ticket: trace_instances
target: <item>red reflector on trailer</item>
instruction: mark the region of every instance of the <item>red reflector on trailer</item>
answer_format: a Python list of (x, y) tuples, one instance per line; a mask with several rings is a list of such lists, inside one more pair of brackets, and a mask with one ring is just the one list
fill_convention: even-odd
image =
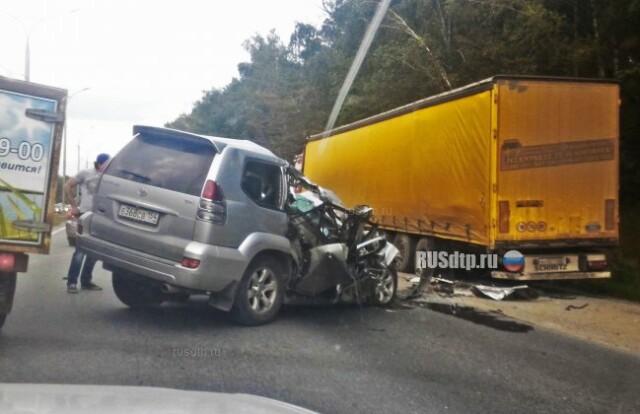
[(510, 210), (509, 201), (499, 201), (498, 205), (499, 213), (499, 219), (498, 217), (499, 225), (499, 233), (508, 233), (510, 226)]
[(603, 271), (607, 270), (608, 265), (606, 255), (602, 254), (587, 254), (587, 265), (589, 271)]
[(608, 266), (608, 264), (606, 260), (601, 260), (603, 261), (592, 261), (588, 262), (588, 267), (590, 271), (606, 271)]
[(614, 230), (615, 226), (615, 200), (611, 199), (607, 199), (605, 202), (605, 230)]

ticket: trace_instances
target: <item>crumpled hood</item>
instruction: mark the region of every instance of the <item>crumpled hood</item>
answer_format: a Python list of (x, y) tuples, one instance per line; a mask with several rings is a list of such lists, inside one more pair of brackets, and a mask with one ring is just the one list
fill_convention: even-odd
[(314, 413), (306, 409), (272, 399), (246, 394), (231, 394), (211, 392), (190, 391), (162, 388), (127, 386), (35, 384), (34, 384), (0, 384), (0, 412), (4, 414), (104, 414), (120, 413), (143, 414), (147, 413), (160, 414), (230, 413), (238, 414), (247, 413)]

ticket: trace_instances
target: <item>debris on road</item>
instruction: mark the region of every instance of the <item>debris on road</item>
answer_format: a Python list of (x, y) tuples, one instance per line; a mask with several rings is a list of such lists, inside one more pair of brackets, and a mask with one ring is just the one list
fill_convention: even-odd
[(410, 279), (409, 282), (411, 285), (411, 287), (415, 287), (419, 283), (421, 278), (419, 277), (414, 277)]
[(529, 289), (528, 285), (522, 285), (510, 287), (487, 286), (485, 285), (473, 285), (472, 290), (478, 295), (483, 295), (497, 301), (500, 301), (507, 297), (511, 295), (518, 290), (523, 289)]
[(530, 288), (526, 285), (510, 286), (491, 286), (462, 281), (443, 278), (438, 276), (434, 276), (424, 281), (421, 277), (412, 277), (407, 279), (412, 292), (405, 299), (416, 299), (430, 291), (442, 297), (471, 297), (475, 296), (492, 299), (499, 301), (509, 297), (521, 299), (536, 299), (538, 296), (535, 291)]
[(573, 309), (580, 310), (585, 308), (590, 304), (586, 303), (580, 306), (570, 305), (568, 305), (565, 309), (565, 310), (569, 311)]
[(440, 282), (450, 284), (455, 284), (456, 282), (452, 280), (442, 278), (438, 277), (433, 277), (432, 280), (436, 282)]
[[(527, 289), (517, 289), (507, 300), (495, 301), (483, 296), (474, 296), (472, 286), (477, 283), (483, 285), (479, 280), (455, 280), (454, 295), (445, 294), (439, 291), (440, 286), (449, 286), (449, 284), (431, 280), (428, 286), (430, 290), (412, 298), (406, 297), (404, 292), (412, 291), (410, 281), (415, 274), (400, 273), (399, 295), (401, 299), (394, 307), (401, 303), (409, 304), (433, 310), (446, 310), (453, 315), (460, 314), (460, 309), (467, 307), (496, 316), (500, 315), (506, 318), (511, 318), (532, 326), (537, 326), (571, 335), (588, 341), (592, 341), (631, 351), (640, 354), (640, 303), (601, 297), (588, 296), (548, 283), (543, 284), (537, 283)], [(580, 309), (580, 312), (567, 312)]]

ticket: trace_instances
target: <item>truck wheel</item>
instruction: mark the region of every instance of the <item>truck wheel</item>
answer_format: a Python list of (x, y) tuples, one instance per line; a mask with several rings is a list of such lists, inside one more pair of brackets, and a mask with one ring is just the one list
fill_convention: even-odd
[(397, 233), (394, 239), (393, 243), (399, 251), (399, 255), (395, 262), (395, 266), (398, 272), (412, 272), (414, 268), (414, 263), (415, 241), (411, 236), (401, 233)]
[[(425, 262), (425, 266), (424, 268), (415, 267), (415, 275), (421, 279), (408, 297), (416, 297), (421, 295), (430, 285), (435, 272), (435, 269), (427, 267)], [(424, 252), (435, 251), (435, 240), (426, 237), (420, 239), (416, 245), (415, 252)], [(428, 259), (425, 256), (425, 261)]]
[(146, 308), (158, 306), (164, 301), (164, 295), (159, 286), (143, 280), (138, 280), (125, 272), (112, 272), (112, 284), (114, 292), (120, 301), (131, 308)]
[[(431, 238), (424, 237), (419, 239), (416, 245), (415, 251), (417, 256), (418, 252), (424, 252), (426, 253), (430, 251), (435, 251), (435, 241)], [(420, 276), (420, 273), (422, 273), (421, 269), (416, 268), (415, 270), (416, 276)], [(429, 270), (427, 266), (422, 270)], [(425, 262), (427, 258), (425, 255)]]
[(68, 245), (71, 247), (75, 247), (75, 238), (69, 237), (67, 238), (68, 242)]
[(274, 320), (282, 304), (284, 293), (284, 286), (282, 274), (282, 267), (278, 261), (269, 256), (260, 256), (251, 263), (245, 273), (238, 288), (236, 299), (229, 315), (234, 322), (244, 325), (253, 326), (269, 323)]
[(0, 328), (3, 326), (7, 316), (10, 312), (12, 308), (13, 301), (15, 294), (17, 275), (15, 272), (0, 272)]
[(398, 277), (395, 269), (392, 265), (391, 267), (386, 267), (380, 280), (376, 285), (372, 296), (371, 297), (371, 304), (378, 306), (386, 306), (392, 303), (395, 297), (398, 283)]

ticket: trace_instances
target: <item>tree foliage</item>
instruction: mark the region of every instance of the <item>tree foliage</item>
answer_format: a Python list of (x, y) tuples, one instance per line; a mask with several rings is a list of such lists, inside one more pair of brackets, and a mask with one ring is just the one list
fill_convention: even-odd
[[(623, 201), (634, 202), (640, 198), (640, 147), (638, 143), (640, 96), (640, 0), (405, 0), (394, 0), (341, 110), (337, 125), (351, 122), (413, 101), (498, 74), (573, 76), (618, 79), (622, 84), (621, 153)], [(271, 32), (265, 36), (256, 36), (244, 43), (251, 59), (238, 65), (238, 74), (225, 88), (206, 91), (189, 114), (184, 114), (166, 126), (202, 133), (253, 140), (272, 149), (281, 156), (289, 159), (302, 150), (306, 136), (322, 131), (338, 92), (378, 3), (372, 0), (322, 0), (327, 17), (320, 28), (299, 22), (287, 43)]]

